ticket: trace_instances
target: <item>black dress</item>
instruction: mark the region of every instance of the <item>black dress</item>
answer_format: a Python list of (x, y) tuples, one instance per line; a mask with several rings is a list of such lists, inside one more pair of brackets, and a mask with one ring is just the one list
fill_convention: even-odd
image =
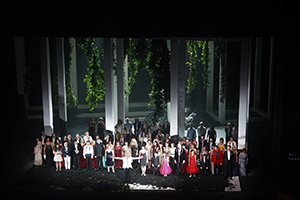
[(101, 140), (104, 140), (104, 127), (103, 123), (98, 122), (97, 127), (97, 132)]
[(49, 144), (50, 145), (45, 144), (46, 148), (45, 150), (46, 156), (46, 165), (48, 166), (52, 166), (53, 164), (53, 150), (51, 145)]
[(89, 135), (93, 137), (91, 138), (95, 138), (95, 126), (96, 126), (95, 122), (90, 122), (89, 125)]
[(141, 156), (143, 156), (142, 160), (141, 158), (140, 161), (140, 165), (143, 166), (147, 166), (146, 159), (146, 152), (142, 154), (141, 152)]
[[(137, 150), (138, 150), (136, 146), (131, 146), (132, 157), (137, 157), (136, 152), (137, 154)], [(138, 164), (137, 160), (133, 160), (133, 161), (132, 165), (135, 170), (138, 166)]]

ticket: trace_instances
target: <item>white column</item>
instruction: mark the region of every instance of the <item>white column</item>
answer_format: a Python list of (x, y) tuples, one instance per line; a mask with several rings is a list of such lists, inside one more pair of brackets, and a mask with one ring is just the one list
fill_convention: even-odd
[(42, 95), (43, 111), (44, 129), (45, 135), (50, 136), (52, 135), (53, 129), (53, 113), (52, 98), (51, 85), (50, 64), (49, 40), (49, 38), (45, 37), (41, 37), (43, 38), (40, 38), (40, 54), (41, 70), (42, 90)]
[(60, 128), (60, 132), (61, 136), (63, 136), (67, 134), (67, 111), (66, 92), (65, 73), (65, 68), (64, 49), (64, 38), (56, 38), (56, 50), (57, 70), (58, 90), (59, 108)]
[(115, 121), (115, 110), (114, 103), (115, 98), (114, 97), (113, 69), (112, 60), (112, 39), (110, 38), (104, 38), (104, 56), (105, 76), (105, 120), (106, 130), (109, 130), (114, 132)]
[(254, 101), (253, 102), (253, 106), (255, 109), (260, 107), (260, 102), (261, 84), (261, 74), (262, 56), (262, 51), (263, 39), (261, 38), (256, 38), (256, 43), (255, 60), (255, 69), (254, 74), (255, 72), (254, 81), (254, 88), (253, 97)]
[(185, 135), (185, 103), (186, 83), (186, 51), (185, 53), (186, 45), (186, 40), (179, 40), (179, 48), (178, 53), (179, 51), (178, 70), (179, 74), (178, 87), (178, 132), (180, 137), (184, 137)]
[(251, 58), (250, 53), (250, 41), (248, 40), (243, 40), (241, 43), (241, 56), (240, 77), (240, 90), (239, 103), (238, 124), (238, 149), (246, 148), (247, 146), (247, 142), (246, 138), (247, 134), (247, 124), (249, 120), (249, 108), (250, 86), (250, 62)]
[(123, 122), (125, 118), (124, 93), (124, 65), (123, 61), (124, 51), (124, 44), (123, 39), (117, 38), (116, 40), (117, 58), (117, 101), (118, 115), (118, 119), (121, 119)]
[(209, 45), (210, 47), (211, 53), (209, 57), (210, 61), (208, 64), (208, 69), (211, 73), (210, 72), (209, 82), (209, 86), (206, 90), (206, 112), (212, 113), (213, 111), (213, 96), (214, 78), (214, 51), (215, 53), (214, 46), (215, 41), (209, 41)]
[(178, 135), (178, 40), (176, 39), (171, 39), (171, 69), (170, 76), (171, 74), (170, 81), (171, 79), (170, 88), (170, 111), (171, 115), (170, 116), (170, 136), (177, 135)]

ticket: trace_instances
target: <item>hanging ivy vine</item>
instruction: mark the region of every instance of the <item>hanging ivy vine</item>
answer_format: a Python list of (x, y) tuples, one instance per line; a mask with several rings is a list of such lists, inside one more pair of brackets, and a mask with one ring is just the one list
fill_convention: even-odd
[(221, 94), (220, 102), (224, 103), (224, 101), (226, 98), (228, 87), (227, 78), (228, 72), (226, 62), (226, 54), (227, 42), (220, 41), (222, 42), (217, 42), (215, 49), (215, 57), (218, 58), (221, 65), (221, 87), (219, 91), (220, 96)]
[[(189, 98), (193, 91), (196, 87), (198, 81), (197, 80), (197, 76), (198, 72), (196, 68), (196, 64), (197, 62), (201, 62), (201, 63), (203, 70), (201, 74), (203, 82), (203, 89), (207, 89), (209, 86), (209, 81), (210, 73), (211, 73), (208, 69), (208, 67), (210, 59), (209, 60), (210, 53), (210, 49), (208, 41), (198, 41), (188, 40), (187, 45), (187, 52), (189, 55), (189, 61), (185, 63), (188, 65), (189, 69), (189, 74), (187, 82), (188, 82), (187, 89), (187, 97)], [(200, 48), (201, 50), (201, 54), (199, 60), (198, 58), (197, 45), (199, 50)]]
[(150, 99), (149, 106), (154, 109), (153, 120), (157, 121), (158, 117), (162, 116), (162, 112), (166, 105), (170, 100), (170, 52), (167, 47), (166, 40), (152, 40), (152, 44), (150, 49), (151, 53), (149, 62), (148, 71), (151, 81), (152, 90), (149, 95)]
[(64, 41), (64, 46), (65, 64), (65, 74), (66, 92), (66, 98), (67, 106), (70, 106), (68, 107), (73, 108), (77, 106), (77, 100), (73, 92), (71, 81), (70, 66), (71, 66), (72, 56), (71, 58), (72, 50), (73, 46), (71, 44), (68, 37)]
[(196, 42), (192, 40), (188, 40), (187, 45), (187, 51), (189, 55), (189, 61), (185, 63), (188, 65), (189, 69), (189, 74), (187, 82), (189, 84), (185, 87), (187, 88), (186, 94), (187, 92), (187, 98), (189, 98), (192, 92), (195, 88), (197, 84), (197, 76), (198, 72), (196, 69), (196, 64), (198, 55), (197, 54), (196, 46)]
[(86, 99), (85, 99), (89, 106), (89, 111), (93, 111), (96, 106), (98, 105), (98, 101), (104, 99), (105, 91), (105, 84), (104, 80), (105, 74), (104, 69), (100, 66), (99, 53), (97, 46), (94, 46), (95, 39), (90, 37), (86, 37), (84, 38), (76, 38), (77, 45), (82, 49), (83, 49), (87, 59), (89, 63), (89, 67), (87, 69), (88, 73), (85, 77), (84, 82), (86, 83), (86, 87), (87, 91), (86, 92), (87, 96)]

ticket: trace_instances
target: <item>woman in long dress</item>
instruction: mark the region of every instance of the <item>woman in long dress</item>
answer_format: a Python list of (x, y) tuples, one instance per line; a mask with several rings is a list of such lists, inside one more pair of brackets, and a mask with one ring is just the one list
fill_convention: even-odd
[(50, 143), (50, 138), (47, 138), (46, 143), (44, 146), (44, 153), (46, 156), (46, 160), (45, 162), (47, 166), (53, 166), (53, 145), (52, 147), (53, 143), (51, 141)]
[(143, 158), (139, 160), (139, 161), (141, 168), (141, 172), (142, 170), (141, 176), (146, 176), (146, 168), (148, 159), (147, 154), (145, 147), (146, 146), (142, 146), (140, 151), (139, 153), (139, 157), (143, 157)]
[(241, 153), (239, 155), (239, 160), (240, 170), (240, 174), (241, 176), (245, 176), (247, 175), (246, 172), (246, 166), (248, 163), (248, 156), (246, 152), (246, 150), (247, 149), (243, 148)]
[(189, 177), (192, 177), (192, 174), (195, 178), (195, 172), (196, 174), (199, 170), (196, 164), (196, 156), (194, 152), (194, 150), (192, 150), (190, 155), (189, 156), (189, 162), (187, 168), (187, 172), (191, 174), (190, 175)]
[(40, 165), (38, 166), (42, 165), (43, 161), (42, 160), (42, 153), (41, 155), (42, 149), (42, 143), (39, 141), (38, 141), (36, 146), (34, 148), (34, 152), (35, 156), (34, 163), (32, 164), (36, 165)]
[(172, 172), (172, 170), (169, 164), (169, 158), (164, 151), (162, 159), (162, 165), (160, 169), (159, 170), (162, 175), (164, 175), (164, 177), (168, 177), (166, 176)]
[(89, 135), (93, 138), (95, 138), (96, 135), (95, 134), (96, 122), (95, 124), (94, 118), (91, 118), (89, 125)]
[[(131, 151), (132, 155), (130, 156), (134, 157), (138, 157), (138, 146), (137, 142), (135, 138), (132, 138), (131, 142), (130, 143)], [(135, 170), (138, 166), (136, 159), (133, 163), (133, 167)]]
[(150, 139), (149, 141), (148, 139), (146, 147), (147, 155), (148, 161), (147, 159), (148, 165), (149, 170), (151, 167), (152, 152), (151, 154), (152, 147), (152, 143)]
[[(122, 155), (122, 146), (121, 146), (119, 141), (117, 141), (114, 149), (115, 153), (116, 158), (117, 157), (121, 157)], [(115, 167), (117, 168), (121, 168), (122, 166), (122, 160), (116, 160), (115, 163)]]
[(102, 141), (103, 141), (105, 136), (104, 132), (105, 128), (105, 123), (104, 125), (103, 119), (104, 118), (100, 117), (98, 122), (97, 125), (97, 133)]

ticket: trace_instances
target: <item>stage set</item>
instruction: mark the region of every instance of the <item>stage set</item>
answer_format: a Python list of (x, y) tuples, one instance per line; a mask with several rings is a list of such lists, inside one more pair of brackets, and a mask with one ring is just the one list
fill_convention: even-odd
[[(239, 199), (242, 195), (246, 200), (258, 197), (278, 198), (278, 183), (273, 179), (281, 166), (278, 157), (281, 153), (280, 134), (276, 124), (281, 118), (279, 114), (282, 103), (279, 97), (281, 95), (279, 69), (275, 63), (278, 53), (275, 38), (248, 37), (150, 38), (121, 38), (41, 37), (35, 38), (25, 37), (13, 37), (14, 54), (18, 99), (22, 104), (22, 123), (25, 132), (32, 132), (26, 136), (16, 137), (16, 144), (21, 144), (24, 151), (18, 154), (16, 149), (13, 155), (24, 155), (21, 166), (3, 166), (3, 171), (19, 171), (13, 175), (4, 174), (2, 178), (10, 184), (2, 183), (3, 188), (8, 187), (6, 194), (11, 195), (16, 189), (18, 195), (26, 194), (34, 198), (46, 199), (52, 197), (82, 198), (97, 195), (109, 196), (119, 192), (129, 195), (134, 192), (145, 200), (153, 197), (152, 192), (183, 198), (188, 194), (198, 194), (204, 197), (209, 197)], [(131, 181), (125, 185), (125, 170), (121, 168), (113, 171), (90, 169), (75, 170), (72, 162), (70, 170), (63, 169), (56, 171), (54, 163), (50, 166), (33, 164), (35, 156), (33, 152), (36, 138), (41, 139), (41, 130), (50, 138), (54, 132), (62, 144), (64, 136), (71, 135), (73, 145), (77, 133), (83, 138), (86, 131), (90, 131), (92, 117), (96, 125), (100, 116), (103, 121), (102, 128), (108, 131), (113, 139), (112, 145), (118, 140), (116, 133), (122, 134), (127, 116), (132, 125), (131, 130), (135, 133), (148, 121), (149, 127), (144, 130), (146, 136), (148, 131), (156, 137), (159, 128), (170, 137), (170, 144), (181, 142), (185, 136), (188, 141), (195, 137), (195, 150), (195, 165), (200, 171), (193, 176), (188, 173), (178, 175), (176, 170), (166, 177), (160, 173), (153, 175), (152, 170), (147, 167), (146, 176), (141, 176), (140, 166), (130, 170)], [(232, 130), (236, 131), (235, 143), (239, 160), (243, 150), (246, 154), (244, 169), (240, 172), (242, 166), (238, 164), (237, 173), (230, 179), (226, 174), (220, 166), (220, 175), (211, 174), (209, 165), (207, 176), (202, 174), (200, 158), (202, 154), (199, 147), (201, 134), (209, 142), (209, 131), (216, 131), (215, 146), (222, 146), (221, 155), (225, 156), (227, 151), (219, 139), (224, 138), (224, 144), (228, 144), (230, 136), (234, 137)], [(30, 56), (34, 42), (38, 48), (36, 52), (39, 57), (33, 61)], [(207, 144), (211, 160), (214, 154), (217, 160), (219, 155), (212, 153), (214, 149)], [(133, 77), (133, 62), (140, 62)], [(146, 57), (137, 53), (145, 51), (141, 47), (148, 48)], [(121, 118), (121, 133), (115, 127)], [(93, 124), (92, 140), (98, 133)], [(170, 84), (167, 88), (161, 85), (162, 79)], [(190, 136), (190, 127), (192, 123), (195, 135)], [(200, 121), (207, 129), (201, 133)], [(93, 53), (87, 54), (89, 47), (94, 48)], [(152, 193), (145, 197), (139, 192)], [(167, 133), (166, 128), (165, 119), (170, 127)], [(26, 66), (26, 62), (33, 64), (33, 68)], [(195, 86), (191, 85), (191, 81), (196, 81)], [(139, 71), (139, 67), (148, 66)], [(92, 98), (97, 98), (96, 105)], [(141, 138), (136, 134), (136, 141)], [(136, 121), (139, 117), (140, 126)], [(157, 69), (163, 69), (159, 74)], [(162, 90), (156, 91), (156, 86)], [(83, 141), (82, 149), (86, 145)], [(145, 58), (141, 63), (140, 58)], [(169, 77), (164, 77), (165, 72)], [(187, 153), (192, 157), (192, 152)], [(194, 89), (188, 92), (192, 86)]]

